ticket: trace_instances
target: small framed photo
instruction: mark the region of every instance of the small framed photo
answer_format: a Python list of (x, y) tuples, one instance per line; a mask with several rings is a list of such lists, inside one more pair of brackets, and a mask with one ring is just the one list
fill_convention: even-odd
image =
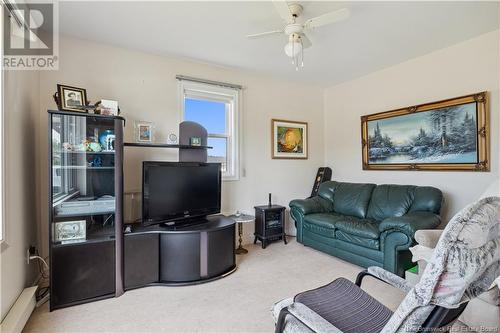
[(58, 84), (57, 89), (59, 97), (59, 110), (86, 112), (83, 106), (86, 106), (87, 102), (86, 90), (83, 88), (74, 87)]
[(100, 114), (104, 115), (113, 116), (118, 116), (118, 101), (110, 100), (106, 100), (102, 99), (100, 104), (101, 110), (100, 109)]
[(201, 146), (202, 141), (200, 137), (191, 137), (190, 140), (190, 145), (193, 146)]
[(272, 124), (271, 128), (272, 136), (272, 159), (308, 159), (308, 126), (307, 122), (290, 121), (286, 120), (272, 119)]
[(86, 239), (86, 220), (75, 220), (77, 221), (72, 221), (58, 222), (54, 223), (54, 241), (57, 242), (67, 243), (72, 242), (81, 241)]
[(136, 142), (141, 143), (153, 143), (154, 139), (154, 127), (153, 123), (149, 122), (141, 121), (136, 121), (135, 124), (135, 132)]

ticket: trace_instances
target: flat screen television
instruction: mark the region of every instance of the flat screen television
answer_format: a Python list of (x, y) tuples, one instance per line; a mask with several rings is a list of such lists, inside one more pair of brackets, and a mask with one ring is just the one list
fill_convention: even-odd
[(221, 163), (171, 162), (157, 162), (143, 161), (142, 223), (146, 225), (165, 223), (170, 224), (178, 224), (192, 220), (197, 217), (202, 217), (212, 214), (220, 213), (221, 203)]

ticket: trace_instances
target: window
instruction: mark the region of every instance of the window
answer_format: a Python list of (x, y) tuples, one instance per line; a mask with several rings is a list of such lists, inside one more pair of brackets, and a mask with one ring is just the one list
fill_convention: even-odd
[(239, 167), (238, 158), (239, 154), (238, 139), (238, 106), (239, 88), (223, 87), (217, 85), (180, 80), (182, 120), (197, 122), (206, 128), (208, 132), (208, 145), (214, 148), (208, 150), (208, 162), (218, 162), (222, 164), (223, 180), (237, 180), (239, 177)]

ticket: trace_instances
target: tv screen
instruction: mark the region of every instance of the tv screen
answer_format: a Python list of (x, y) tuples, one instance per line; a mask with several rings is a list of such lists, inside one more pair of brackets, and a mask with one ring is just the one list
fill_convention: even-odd
[(221, 163), (168, 162), (152, 162), (144, 161), (143, 166), (143, 184), (142, 207), (144, 224), (154, 224), (178, 221), (219, 213), (221, 205)]

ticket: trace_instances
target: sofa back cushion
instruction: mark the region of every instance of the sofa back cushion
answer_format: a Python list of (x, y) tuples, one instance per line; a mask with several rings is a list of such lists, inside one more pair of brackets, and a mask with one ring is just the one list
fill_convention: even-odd
[(379, 221), (381, 221), (389, 217), (394, 217), (401, 216), (407, 213), (413, 203), (415, 186), (409, 185), (387, 185), (379, 185), (374, 189), (369, 206), (367, 217)]
[(425, 186), (415, 187), (414, 199), (409, 211), (426, 211), (431, 212), (438, 215), (440, 214), (441, 207), (443, 200), (443, 196), (442, 192), (438, 189), (433, 187)]
[(321, 184), (318, 190), (318, 196), (329, 201), (333, 204), (333, 200), (334, 192), (336, 188), (338, 183), (334, 181), (326, 181)]
[(411, 211), (426, 211), (439, 214), (442, 198), (442, 194), (440, 190), (432, 187), (419, 187), (411, 185), (378, 185), (373, 191), (367, 214), (368, 218), (380, 221), (390, 217), (399, 217)]
[(347, 183), (330, 181), (322, 184), (319, 190), (319, 195), (324, 198), (333, 201), (333, 211), (339, 214), (352, 216), (360, 218), (365, 218), (367, 213), (368, 206), (372, 192), (376, 185), (375, 184), (355, 183)]

